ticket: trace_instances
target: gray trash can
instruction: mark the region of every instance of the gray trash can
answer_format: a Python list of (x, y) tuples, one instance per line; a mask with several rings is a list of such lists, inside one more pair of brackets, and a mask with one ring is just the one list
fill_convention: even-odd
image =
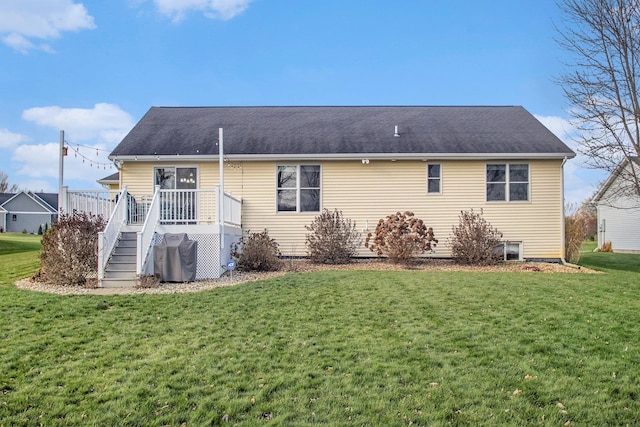
[(185, 282), (194, 281), (196, 277), (197, 241), (189, 240), (186, 233), (165, 233), (161, 243), (154, 246), (154, 270), (162, 282)]

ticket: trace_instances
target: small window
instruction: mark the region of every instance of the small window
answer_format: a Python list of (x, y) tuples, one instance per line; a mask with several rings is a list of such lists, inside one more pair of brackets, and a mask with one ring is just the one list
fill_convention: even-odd
[(494, 250), (494, 253), (501, 259), (505, 261), (522, 261), (522, 242), (516, 242), (506, 241), (497, 246)]
[(486, 164), (486, 183), (487, 201), (529, 201), (529, 164)]
[(284, 165), (282, 166), (277, 166), (277, 212), (320, 212), (320, 165)]
[(17, 216), (18, 215), (14, 214), (12, 216), (12, 221), (17, 221)]
[(441, 164), (427, 164), (427, 194), (437, 194), (441, 193)]

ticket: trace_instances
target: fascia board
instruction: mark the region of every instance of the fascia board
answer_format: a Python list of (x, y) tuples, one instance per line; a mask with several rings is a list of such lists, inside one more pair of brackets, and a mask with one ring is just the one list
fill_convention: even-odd
[[(356, 154), (307, 154), (303, 155), (295, 154), (232, 154), (224, 155), (225, 160), (234, 161), (278, 161), (282, 160), (289, 161), (297, 160), (304, 161), (349, 161), (365, 159), (374, 160), (478, 160), (505, 159), (568, 159), (576, 157), (574, 153), (449, 153), (360, 153)], [(134, 156), (128, 155), (126, 156), (109, 156), (110, 160), (150, 162), (169, 161), (218, 161), (219, 155), (142, 155)]]

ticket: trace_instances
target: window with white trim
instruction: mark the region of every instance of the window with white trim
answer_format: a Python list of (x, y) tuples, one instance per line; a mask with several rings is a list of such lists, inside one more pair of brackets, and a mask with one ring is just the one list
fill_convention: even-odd
[(320, 165), (277, 165), (277, 212), (320, 212)]
[(441, 193), (441, 165), (436, 163), (434, 164), (427, 164), (427, 194), (437, 194)]
[(522, 242), (506, 241), (500, 244), (494, 248), (494, 254), (500, 259), (506, 261), (522, 261)]
[(193, 167), (154, 167), (154, 184), (159, 186), (163, 189), (197, 189), (197, 168)]
[(529, 201), (529, 165), (521, 163), (505, 163), (499, 164), (495, 163), (486, 165), (486, 201)]

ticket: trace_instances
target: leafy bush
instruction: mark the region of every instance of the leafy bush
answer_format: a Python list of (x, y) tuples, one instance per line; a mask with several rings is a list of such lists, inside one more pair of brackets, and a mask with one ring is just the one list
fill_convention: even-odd
[(37, 232), (38, 235), (43, 235), (43, 229), (42, 225), (40, 225)]
[(403, 213), (397, 212), (388, 216), (384, 219), (380, 219), (376, 227), (374, 234), (370, 233), (366, 236), (365, 246), (377, 254), (378, 257), (387, 256), (393, 263), (406, 262), (423, 253), (432, 251), (438, 242), (431, 227), (427, 227), (421, 219), (415, 217), (412, 212), (407, 211)]
[(458, 225), (452, 227), (452, 234), (450, 238), (450, 242), (452, 257), (455, 262), (460, 264), (477, 265), (487, 265), (497, 263), (501, 258), (495, 253), (495, 249), (501, 242), (503, 234), (484, 219), (482, 210), (478, 213), (474, 212), (472, 208), (470, 211), (461, 211)]
[(306, 241), (307, 251), (310, 261), (315, 263), (336, 264), (342, 264), (349, 263), (351, 259), (357, 252), (358, 248), (362, 242), (361, 234), (356, 230), (356, 224), (349, 219), (344, 217), (341, 211), (336, 209), (332, 212), (325, 208), (322, 213), (314, 219), (310, 226), (305, 226), (305, 228), (312, 233), (306, 235)]
[(240, 242), (232, 245), (232, 256), (236, 259), (239, 270), (250, 271), (277, 271), (281, 265), (279, 245), (275, 240), (270, 237), (266, 229), (259, 233), (254, 233), (248, 232), (247, 236), (243, 236)]
[(71, 214), (62, 213), (44, 235), (42, 241), (42, 250), (40, 256), (44, 278), (49, 283), (57, 285), (85, 285), (88, 276), (97, 274), (97, 253), (98, 233), (103, 230), (107, 222), (101, 217), (75, 211)]

